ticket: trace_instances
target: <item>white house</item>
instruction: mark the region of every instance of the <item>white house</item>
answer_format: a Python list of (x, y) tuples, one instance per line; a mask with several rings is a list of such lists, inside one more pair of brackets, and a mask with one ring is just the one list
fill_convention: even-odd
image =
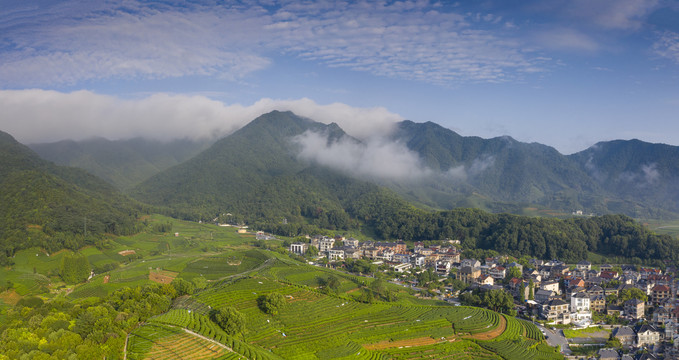
[(328, 259), (331, 260), (343, 260), (345, 257), (345, 253), (343, 249), (332, 249), (328, 250)]
[(590, 299), (589, 295), (584, 292), (580, 292), (572, 295), (571, 298), (571, 312), (579, 312), (583, 311), (588, 312), (590, 311)]
[(319, 252), (323, 253), (329, 251), (334, 246), (335, 240), (335, 239), (327, 237), (325, 237), (319, 241)]
[(290, 252), (296, 254), (300, 255), (304, 255), (308, 249), (309, 244), (307, 243), (294, 243), (290, 245)]

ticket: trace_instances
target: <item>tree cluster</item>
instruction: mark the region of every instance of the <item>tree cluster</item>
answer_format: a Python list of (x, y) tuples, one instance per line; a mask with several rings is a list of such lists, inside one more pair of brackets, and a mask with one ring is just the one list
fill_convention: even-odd
[(277, 315), (280, 309), (281, 309), (286, 305), (286, 301), (285, 297), (281, 294), (276, 292), (273, 292), (268, 294), (259, 296), (257, 299), (257, 304), (261, 311), (267, 314), (272, 315)]
[(64, 281), (69, 284), (75, 284), (83, 282), (88, 279), (91, 272), (91, 267), (87, 258), (83, 255), (78, 255), (72, 256), (68, 255), (61, 258), (60, 275)]
[(10, 359), (85, 359), (120, 358), (127, 333), (140, 323), (151, 317), (165, 312), (170, 308), (171, 302), (177, 295), (172, 285), (151, 284), (142, 287), (122, 288), (104, 298), (90, 298), (77, 302), (70, 302), (59, 298), (44, 303), (40, 298), (24, 298), (14, 307), (8, 310), (0, 327), (0, 353)]
[(495, 311), (511, 315), (515, 315), (514, 304), (513, 297), (508, 292), (501, 290), (496, 290), (482, 291), (478, 289), (473, 290), (475, 291), (462, 293), (459, 298), (462, 304), (468, 306), (483, 307)]

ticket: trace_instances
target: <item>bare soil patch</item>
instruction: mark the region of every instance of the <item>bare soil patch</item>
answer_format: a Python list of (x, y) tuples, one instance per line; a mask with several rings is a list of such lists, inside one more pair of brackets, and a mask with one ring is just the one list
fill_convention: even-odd
[(433, 339), (430, 337), (423, 337), (421, 338), (417, 338), (409, 339), (394, 341), (384, 341), (376, 343), (370, 344), (366, 344), (362, 345), (365, 349), (370, 350), (382, 350), (391, 348), (410, 347), (423, 346), (432, 345), (442, 340)]
[(147, 359), (214, 359), (219, 358), (229, 353), (226, 349), (201, 338), (193, 336), (189, 334), (177, 334), (161, 339), (155, 343), (145, 357)]
[(172, 282), (176, 277), (179, 273), (165, 270), (150, 270), (149, 275), (149, 280), (159, 283), (164, 284), (168, 284)]
[(124, 250), (117, 253), (121, 255), (123, 256), (126, 256), (134, 254), (136, 254), (135, 250)]
[(21, 299), (21, 295), (20, 295), (13, 289), (11, 289), (0, 293), (0, 301), (2, 301), (8, 305), (15, 306), (20, 299)]
[(103, 282), (104, 284), (109, 283), (110, 279), (110, 275), (106, 274), (103, 280)]

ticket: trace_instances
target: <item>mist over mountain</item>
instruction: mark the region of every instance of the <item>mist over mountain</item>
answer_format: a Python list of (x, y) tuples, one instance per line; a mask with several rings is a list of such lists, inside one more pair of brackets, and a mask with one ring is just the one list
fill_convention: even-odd
[(303, 222), (307, 218), (320, 227), (335, 228), (347, 228), (351, 220), (345, 210), (349, 203), (357, 197), (382, 192), (379, 186), (352, 178), (348, 175), (300, 157), (300, 144), (294, 139), (308, 131), (324, 135), (325, 145), (331, 147), (339, 141), (359, 141), (349, 137), (335, 124), (326, 125), (286, 112), (275, 111), (259, 117), (233, 134), (218, 141), (208, 149), (188, 161), (159, 173), (132, 189), (131, 194), (142, 202), (174, 208), (180, 216), (197, 216), (203, 219), (210, 219), (220, 213), (233, 213), (235, 217), (281, 222), (284, 218), (292, 222)]
[(101, 139), (77, 142), (68, 141), (31, 145), (43, 156), (58, 163), (82, 167), (147, 203), (166, 206), (207, 219), (220, 212), (240, 211), (250, 217), (302, 219), (308, 217), (314, 207), (327, 209), (346, 217), (346, 196), (328, 187), (330, 183), (377, 189), (385, 186), (404, 199), (422, 208), (437, 209), (472, 207), (494, 212), (523, 213), (525, 208), (535, 206), (567, 213), (578, 210), (594, 214), (622, 213), (635, 217), (663, 218), (674, 217), (679, 210), (679, 149), (673, 146), (645, 143), (637, 140), (602, 142), (582, 152), (567, 156), (548, 146), (537, 143), (524, 143), (507, 136), (488, 139), (461, 135), (434, 123), (398, 122), (387, 131), (364, 133), (359, 139), (349, 135), (336, 123), (325, 124), (287, 112), (274, 111), (259, 117), (237, 131), (213, 144), (189, 140), (162, 142), (139, 139), (112, 141)]
[(599, 184), (610, 197), (614, 196), (622, 201), (635, 202), (668, 210), (679, 213), (679, 147), (662, 144), (653, 144), (634, 139), (629, 141), (619, 140), (598, 143), (586, 150), (570, 155), (569, 158), (573, 160)]
[(94, 138), (87, 140), (79, 141), (65, 140), (53, 143), (28, 144), (30, 148), (43, 158), (60, 165), (82, 168), (122, 190), (128, 189), (155, 174), (172, 166), (177, 165), (196, 155), (211, 145), (214, 141), (206, 139), (177, 139), (169, 141), (163, 141), (140, 138), (124, 140), (108, 140), (104, 138)]

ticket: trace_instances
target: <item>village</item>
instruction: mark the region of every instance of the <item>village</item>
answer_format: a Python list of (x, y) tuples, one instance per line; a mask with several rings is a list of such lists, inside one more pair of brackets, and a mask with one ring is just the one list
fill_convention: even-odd
[[(657, 268), (620, 264), (616, 265), (604, 264), (594, 266), (589, 261), (583, 260), (574, 265), (555, 260), (530, 259), (521, 261), (505, 256), (496, 256), (483, 259), (462, 258), (458, 240), (415, 242), (411, 249), (404, 241), (390, 242), (360, 241), (354, 238), (315, 236), (308, 241), (291, 243), (288, 249), (291, 254), (308, 255), (311, 248), (317, 259), (327, 266), (340, 267), (347, 261), (366, 260), (391, 274), (431, 272), (437, 274), (441, 282), (447, 279), (454, 279), (465, 285), (461, 292), (450, 286), (435, 291), (440, 299), (459, 305), (460, 295), (465, 292), (499, 290), (512, 294), (517, 315), (541, 324), (544, 333), (558, 334), (560, 329), (584, 329), (596, 327), (609, 329), (610, 336), (605, 343), (585, 344), (598, 347), (597, 357), (601, 359), (679, 359), (679, 307), (674, 267), (668, 267), (663, 271)], [(417, 279), (405, 281), (396, 277), (392, 282), (418, 289)], [(572, 343), (561, 347), (565, 355), (572, 353), (567, 346), (576, 347), (584, 344)]]

